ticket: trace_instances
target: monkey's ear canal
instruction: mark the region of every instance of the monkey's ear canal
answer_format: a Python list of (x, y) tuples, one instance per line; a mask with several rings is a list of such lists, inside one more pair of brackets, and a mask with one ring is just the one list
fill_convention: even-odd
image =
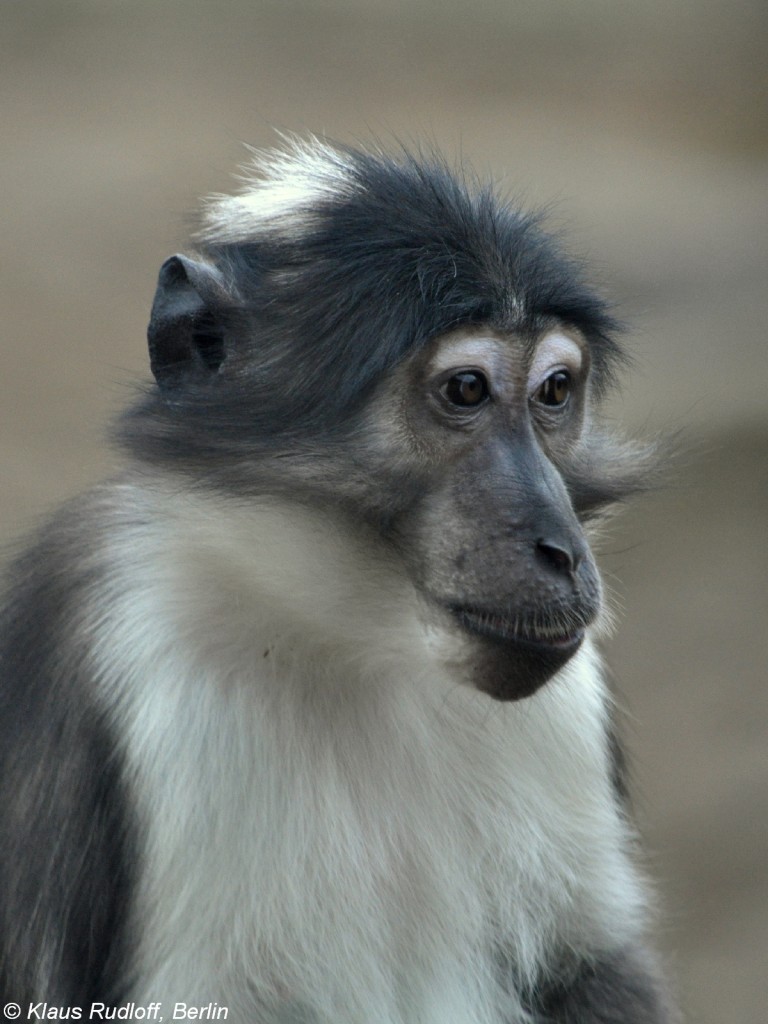
[(232, 304), (224, 279), (216, 267), (175, 254), (162, 264), (148, 328), (148, 339), (151, 370), (159, 386), (165, 389), (177, 388), (189, 381), (216, 373), (225, 358), (224, 333), (226, 315)]

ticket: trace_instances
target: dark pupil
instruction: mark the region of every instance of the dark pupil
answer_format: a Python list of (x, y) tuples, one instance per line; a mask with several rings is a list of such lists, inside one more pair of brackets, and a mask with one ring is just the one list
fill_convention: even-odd
[(546, 379), (542, 385), (541, 392), (541, 401), (545, 404), (551, 406), (562, 405), (568, 396), (570, 383), (570, 378), (568, 373), (564, 371), (558, 371)]
[(460, 406), (471, 406), (480, 404), (487, 397), (487, 385), (485, 379), (480, 374), (469, 372), (463, 372), (455, 375), (448, 380), (444, 393), (451, 403)]

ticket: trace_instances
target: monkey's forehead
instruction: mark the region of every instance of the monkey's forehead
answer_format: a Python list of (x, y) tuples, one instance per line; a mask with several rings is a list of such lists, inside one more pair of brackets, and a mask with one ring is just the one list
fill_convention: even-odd
[(460, 325), (485, 324), (501, 330), (537, 330), (550, 321), (577, 328), (591, 345), (598, 382), (619, 352), (614, 336), (617, 326), (606, 304), (587, 283), (582, 269), (542, 227), (541, 217), (513, 206), (466, 171), (454, 171), (439, 154), (416, 155), (403, 149), (394, 156), (341, 147), (313, 139), (289, 142), (283, 150), (255, 153), (237, 195), (213, 197), (206, 206), (201, 236), (206, 256), (222, 268), (246, 307), (292, 333), (333, 334), (336, 352), (353, 351), (355, 339), (377, 336), (389, 366), (431, 338)]

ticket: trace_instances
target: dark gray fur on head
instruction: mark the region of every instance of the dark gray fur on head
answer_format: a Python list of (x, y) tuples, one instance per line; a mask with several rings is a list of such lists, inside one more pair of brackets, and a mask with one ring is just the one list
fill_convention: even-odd
[[(609, 383), (621, 353), (616, 338), (618, 326), (606, 303), (587, 285), (580, 268), (541, 227), (540, 218), (508, 205), (489, 187), (466, 182), (435, 155), (422, 162), (406, 152), (396, 159), (344, 148), (335, 152), (335, 181), (324, 155), (307, 157), (307, 179), (289, 218), (279, 208), (254, 217), (247, 202), (231, 199), (214, 206), (196, 258), (175, 255), (163, 266), (150, 329), (150, 346), (159, 386), (125, 423), (124, 436), (140, 449), (146, 445), (153, 457), (174, 458), (180, 445), (168, 441), (171, 426), (186, 431), (185, 446), (201, 456), (217, 457), (233, 444), (258, 443), (288, 435), (293, 440), (337, 430), (365, 401), (376, 381), (427, 341), (458, 326), (479, 324), (526, 335), (551, 319), (577, 328), (588, 338), (593, 362), (592, 384), (599, 392)], [(257, 180), (252, 196), (268, 207), (271, 190)]]

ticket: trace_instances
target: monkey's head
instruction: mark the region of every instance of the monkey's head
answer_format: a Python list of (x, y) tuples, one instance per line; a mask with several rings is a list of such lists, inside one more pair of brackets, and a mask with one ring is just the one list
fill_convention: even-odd
[(369, 532), (400, 562), (436, 620), (459, 636), (476, 684), (499, 699), (517, 699), (537, 690), (576, 652), (601, 606), (601, 584), (583, 527), (587, 520), (637, 486), (639, 466), (636, 449), (608, 439), (596, 422), (596, 407), (621, 357), (610, 312), (535, 218), (500, 200), (491, 189), (452, 174), (441, 160), (402, 154), (396, 159), (312, 142), (256, 158), (256, 172), (242, 194), (210, 203), (196, 256), (173, 256), (162, 267), (149, 330), (150, 355), (157, 385), (123, 423), (123, 437), (139, 456), (241, 496), (273, 493), (341, 517)]

